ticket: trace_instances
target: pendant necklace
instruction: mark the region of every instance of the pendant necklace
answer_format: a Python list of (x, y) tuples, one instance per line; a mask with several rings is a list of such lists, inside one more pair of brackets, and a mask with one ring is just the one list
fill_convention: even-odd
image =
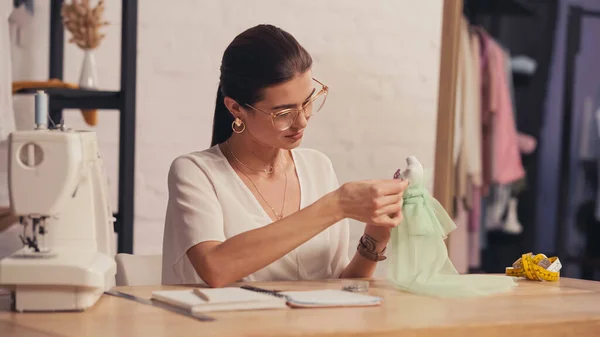
[[(237, 164), (235, 164), (238, 169), (251, 183), (258, 193), (261, 198), (267, 205), (271, 209), (277, 220), (282, 220), (285, 206), (285, 202), (287, 191), (288, 178), (287, 175), (287, 170), (284, 169), (285, 182), (283, 196), (283, 203), (280, 212), (277, 212), (266, 199), (261, 192), (252, 179), (244, 172), (240, 168)], [(274, 167), (270, 165), (265, 169), (255, 169), (250, 167), (246, 165), (237, 158), (229, 145), (228, 141), (225, 141), (226, 145), (229, 152), (235, 160), (236, 162), (249, 169), (254, 171), (267, 173), (268, 174), (272, 174), (274, 171)]]

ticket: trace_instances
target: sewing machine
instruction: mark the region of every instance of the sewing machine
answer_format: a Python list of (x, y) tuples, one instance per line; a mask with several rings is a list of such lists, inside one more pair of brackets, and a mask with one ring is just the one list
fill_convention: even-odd
[(40, 108), (43, 112), (45, 107), (39, 107), (36, 99), (36, 119), (38, 126), (36, 130), (13, 132), (9, 139), (9, 194), (12, 213), (18, 216), (24, 232), (20, 237), (24, 247), (0, 261), (0, 287), (7, 287), (15, 292), (15, 311), (58, 311), (83, 310), (93, 305), (105, 291), (114, 286), (116, 269), (113, 226), (114, 220), (108, 197), (108, 183), (94, 132), (66, 130), (62, 128), (49, 130), (42, 123), (44, 113), (38, 116)]

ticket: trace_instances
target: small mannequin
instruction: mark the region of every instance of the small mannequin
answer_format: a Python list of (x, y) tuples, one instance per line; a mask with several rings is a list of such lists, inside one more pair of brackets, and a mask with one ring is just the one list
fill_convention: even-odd
[(518, 218), (517, 211), (517, 206), (518, 202), (517, 198), (514, 197), (510, 199), (508, 209), (508, 214), (505, 222), (503, 228), (504, 232), (515, 235), (520, 233), (524, 230)]
[(419, 294), (441, 297), (472, 296), (487, 295), (509, 291), (516, 285), (515, 279), (507, 276), (473, 275), (459, 275), (449, 258), (444, 240), (456, 226), (441, 204), (431, 196), (425, 186), (424, 171), (422, 166), (416, 157), (412, 156), (406, 159), (407, 167), (403, 172), (397, 171), (394, 177), (409, 180), (410, 184), (403, 194), (403, 214), (404, 218), (401, 224), (392, 230), (389, 254), (388, 273), (388, 279), (399, 289)]

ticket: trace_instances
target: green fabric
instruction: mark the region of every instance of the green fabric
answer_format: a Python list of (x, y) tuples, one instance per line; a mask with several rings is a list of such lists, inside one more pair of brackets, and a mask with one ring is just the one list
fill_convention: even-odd
[(388, 256), (388, 280), (399, 289), (419, 294), (441, 297), (455, 297), (488, 295), (508, 291), (516, 285), (515, 278), (502, 275), (460, 275), (449, 259), (446, 246), (443, 240), (449, 233), (455, 229), (456, 225), (439, 202), (431, 196), (425, 185), (424, 175), (422, 166), (413, 156), (407, 159), (408, 167), (403, 176), (411, 182), (404, 194), (403, 215), (404, 219), (400, 225), (392, 230), (391, 239)]

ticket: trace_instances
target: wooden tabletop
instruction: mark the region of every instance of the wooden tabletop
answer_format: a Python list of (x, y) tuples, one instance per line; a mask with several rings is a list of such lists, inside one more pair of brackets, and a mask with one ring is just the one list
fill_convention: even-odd
[[(439, 299), (419, 296), (395, 290), (389, 283), (378, 280), (370, 281), (370, 294), (384, 297), (383, 304), (378, 307), (319, 309), (284, 309), (255, 311), (210, 313), (216, 320), (212, 322), (201, 322), (154, 307), (111, 296), (103, 296), (96, 305), (85, 312), (77, 313), (24, 313), (0, 312), (0, 336), (56, 337), (71, 336), (141, 336), (145, 337), (164, 336), (348, 336), (436, 336), (474, 336), (485, 337), (514, 335), (531, 337), (540, 336), (600, 336), (600, 282), (596, 282), (564, 278), (554, 284), (521, 280), (518, 286), (512, 293), (483, 298)], [(263, 288), (283, 290), (340, 289), (340, 280), (331, 281), (264, 283), (252, 284)], [(120, 291), (148, 298), (153, 290), (183, 288), (174, 286), (145, 286), (141, 287), (116, 287)]]

